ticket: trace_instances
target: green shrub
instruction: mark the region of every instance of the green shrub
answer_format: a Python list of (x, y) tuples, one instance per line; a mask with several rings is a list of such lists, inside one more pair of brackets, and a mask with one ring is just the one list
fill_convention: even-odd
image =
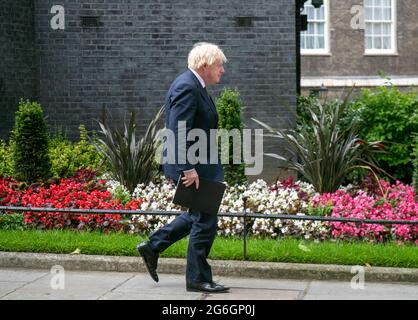
[(122, 205), (124, 205), (131, 200), (131, 196), (130, 195), (125, 189), (123, 186), (120, 185), (116, 187), (112, 196), (114, 200), (118, 199)]
[(24, 215), (21, 213), (0, 213), (0, 229), (5, 230), (23, 230), (25, 225), (24, 219)]
[(240, 130), (241, 142), (239, 152), (240, 157), (239, 161), (242, 163), (236, 164), (233, 163), (234, 145), (232, 142), (232, 137), (229, 137), (229, 143), (224, 146), (229, 148), (229, 155), (228, 164), (223, 164), (224, 172), (224, 180), (230, 185), (241, 184), (247, 181), (245, 174), (245, 165), (242, 161), (242, 132), (243, 126), (241, 118), (241, 104), (240, 95), (237, 90), (224, 89), (219, 98), (217, 99), (216, 104), (219, 117), (218, 128), (221, 129), (225, 129), (229, 132), (234, 129)]
[(412, 134), (418, 132), (418, 97), (416, 93), (405, 93), (399, 92), (397, 88), (393, 86), (391, 87), (380, 87), (374, 90), (363, 90), (361, 95), (353, 106), (354, 110), (359, 112), (361, 120), (359, 134), (361, 138), (368, 141), (377, 140), (382, 141), (385, 146), (386, 153), (381, 154), (376, 157), (382, 169), (397, 179), (401, 180), (406, 183), (410, 183), (412, 179), (413, 167), (411, 155), (413, 151), (413, 143)]
[(51, 174), (51, 164), (48, 151), (48, 139), (45, 122), (41, 106), (35, 102), (21, 100), (15, 116), (15, 124), (12, 133), (11, 145), (13, 152), (13, 171), (14, 177), (18, 180), (30, 183), (50, 178)]
[(319, 98), (311, 95), (306, 95), (308, 96), (299, 96), (297, 99), (297, 112), (296, 123), (298, 128), (303, 127), (309, 127), (309, 123), (311, 118), (310, 111), (311, 110), (317, 113), (321, 102), (320, 102)]
[(12, 162), (12, 155), (10, 146), (4, 141), (0, 139), (0, 176), (12, 176), (13, 165)]
[[(54, 134), (49, 140), (49, 155), (51, 162), (51, 171), (53, 178), (66, 178), (74, 175), (76, 171), (82, 168), (89, 168), (97, 172), (105, 170), (102, 165), (103, 159), (92, 144), (88, 140), (87, 132), (83, 124), (79, 126), (80, 134), (80, 140), (77, 142), (72, 142), (68, 140), (61, 134)], [(7, 176), (13, 176), (13, 158), (11, 146), (0, 139), (0, 175)]]
[(84, 125), (80, 125), (79, 128), (80, 134), (80, 138), (78, 142), (72, 142), (66, 139), (62, 135), (57, 135), (50, 140), (49, 152), (52, 164), (51, 172), (54, 178), (64, 178), (72, 176), (76, 171), (82, 168), (89, 168), (95, 171), (100, 171), (103, 159), (100, 153), (98, 153), (93, 144), (88, 141), (88, 137), (86, 129)]

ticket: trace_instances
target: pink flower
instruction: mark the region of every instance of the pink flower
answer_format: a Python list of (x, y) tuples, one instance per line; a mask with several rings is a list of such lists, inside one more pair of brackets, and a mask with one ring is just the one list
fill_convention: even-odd
[[(315, 206), (333, 205), (331, 216), (336, 217), (342, 217), (362, 219), (414, 221), (418, 220), (418, 203), (415, 201), (416, 195), (412, 187), (405, 185), (398, 181), (392, 186), (387, 182), (382, 180), (380, 184), (386, 197), (379, 195), (367, 195), (364, 191), (359, 191), (354, 197), (341, 189), (332, 194), (324, 194), (313, 197), (311, 204)], [(330, 225), (332, 229), (331, 233), (334, 238), (345, 238), (364, 239), (370, 241), (378, 241), (380, 242), (391, 239), (402, 241), (413, 241), (417, 244), (418, 230), (418, 226), (404, 225), (374, 224), (368, 224), (364, 223), (357, 225), (353, 223), (331, 222)]]

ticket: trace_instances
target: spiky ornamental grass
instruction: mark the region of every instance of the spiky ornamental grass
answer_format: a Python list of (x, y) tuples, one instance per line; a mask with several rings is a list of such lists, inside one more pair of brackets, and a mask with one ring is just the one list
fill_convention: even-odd
[(161, 108), (149, 125), (144, 135), (137, 140), (137, 127), (135, 121), (135, 112), (131, 113), (129, 124), (124, 123), (124, 131), (113, 128), (107, 120), (108, 113), (105, 109), (103, 112), (103, 122), (98, 121), (100, 129), (98, 138), (93, 142), (96, 148), (104, 157), (108, 165), (110, 172), (112, 178), (121, 183), (132, 194), (139, 183), (148, 183), (156, 174), (158, 170), (158, 163), (156, 160), (156, 154), (160, 144), (160, 130), (158, 130), (158, 123), (165, 108)]
[(289, 159), (274, 153), (266, 153), (266, 155), (283, 161), (286, 168), (296, 171), (314, 186), (315, 190), (320, 193), (329, 192), (335, 192), (343, 182), (348, 173), (359, 168), (380, 171), (374, 159), (375, 154), (382, 151), (382, 145), (380, 141), (368, 142), (361, 140), (357, 135), (357, 126), (349, 126), (344, 128), (340, 125), (346, 108), (348, 104), (348, 97), (341, 103), (319, 103), (314, 106), (308, 106), (307, 123), (296, 130), (275, 129), (264, 123), (253, 118), (252, 119), (270, 132), (266, 136), (280, 139), (284, 141), (286, 150), (292, 155)]

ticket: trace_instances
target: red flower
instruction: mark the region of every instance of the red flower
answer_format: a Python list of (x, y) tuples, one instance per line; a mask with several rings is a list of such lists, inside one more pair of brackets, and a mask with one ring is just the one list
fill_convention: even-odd
[[(0, 205), (7, 206), (20, 206), (62, 208), (101, 209), (117, 210), (128, 209), (136, 210), (141, 202), (140, 200), (133, 200), (128, 202), (126, 206), (122, 205), (119, 200), (113, 200), (110, 192), (106, 190), (105, 180), (95, 180), (90, 170), (77, 173), (73, 178), (65, 179), (52, 183), (48, 186), (36, 184), (31, 186), (22, 191), (18, 190), (18, 183), (12, 179), (0, 177)], [(121, 228), (116, 224), (120, 219), (120, 214), (79, 214), (56, 212), (52, 213), (42, 212), (24, 212), (24, 220), (26, 224), (39, 228), (49, 228), (80, 227), (80, 222), (82, 227), (87, 227), (91, 229), (98, 229), (107, 230), (113, 228)]]

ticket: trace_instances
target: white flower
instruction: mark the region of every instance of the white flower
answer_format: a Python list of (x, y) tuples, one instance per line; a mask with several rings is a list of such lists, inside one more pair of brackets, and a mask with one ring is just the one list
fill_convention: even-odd
[[(220, 209), (221, 212), (244, 212), (244, 197), (246, 197), (246, 212), (262, 212), (266, 214), (306, 214), (309, 202), (305, 200), (299, 199), (298, 191), (291, 189), (278, 188), (277, 191), (271, 191), (266, 181), (260, 179), (249, 184), (236, 185), (227, 187)], [(293, 234), (316, 239), (318, 237), (324, 238), (329, 233), (329, 229), (322, 222), (283, 220), (255, 219), (251, 230), (254, 235), (277, 236), (278, 229), (284, 234)], [(178, 211), (183, 210), (178, 206), (173, 204), (172, 200), (176, 187), (166, 179), (162, 178), (159, 184), (149, 183), (148, 185), (138, 184), (133, 194), (133, 198), (142, 198), (141, 210), (155, 210)], [(140, 225), (136, 231), (153, 231), (173, 220), (175, 216), (136, 216), (132, 216), (132, 221)], [(220, 234), (229, 235), (236, 235), (242, 233), (243, 228), (242, 219), (226, 217), (220, 217), (218, 221), (218, 229)], [(315, 193), (313, 186), (305, 182), (298, 181), (299, 191), (307, 192), (307, 198), (312, 197)], [(113, 195), (120, 184), (116, 181), (108, 180), (106, 186)]]
[(149, 206), (149, 202), (143, 202), (141, 205), (141, 210), (145, 211), (146, 210), (147, 210)]
[(158, 208), (158, 203), (157, 202), (153, 202), (152, 204), (151, 202), (151, 209), (153, 210), (157, 210)]

